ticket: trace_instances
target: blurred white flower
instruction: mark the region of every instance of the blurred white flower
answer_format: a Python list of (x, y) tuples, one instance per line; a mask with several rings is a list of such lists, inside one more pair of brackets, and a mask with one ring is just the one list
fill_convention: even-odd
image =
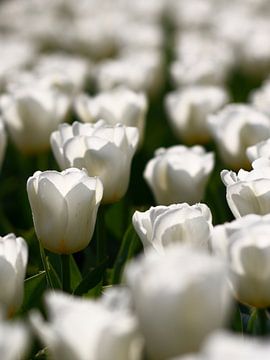
[(127, 46), (133, 48), (135, 50), (146, 49), (158, 49), (162, 47), (163, 39), (163, 35), (162, 28), (157, 24), (147, 22), (139, 21), (135, 21), (131, 22), (129, 18), (126, 18), (126, 23), (121, 25), (123, 25), (126, 26), (126, 30), (124, 32), (122, 26), (121, 26), (116, 33), (116, 40), (120, 48)]
[(257, 17), (257, 18), (253, 19), (254, 24), (251, 31), (249, 32), (248, 41), (243, 41), (240, 53), (241, 68), (248, 74), (259, 76), (263, 77), (268, 75), (270, 70), (270, 47), (269, 34), (270, 28), (268, 18), (265, 19)]
[(114, 60), (108, 60), (103, 62), (99, 67), (96, 76), (97, 86), (100, 91), (108, 90), (120, 85), (123, 85), (135, 91), (142, 91), (152, 95), (158, 91), (162, 80), (163, 62), (159, 51), (147, 50), (143, 51), (130, 51), (123, 53), (121, 57)]
[(183, 246), (178, 244), (170, 247), (161, 255), (155, 251), (147, 252), (145, 256), (135, 260), (126, 267), (126, 277), (128, 285), (131, 289), (133, 299), (141, 330), (146, 342), (146, 349), (150, 359), (162, 360), (189, 352), (198, 350), (202, 342), (208, 334), (224, 325), (230, 312), (231, 294), (226, 280), (227, 272), (225, 265), (215, 258), (208, 255)]
[[(78, 56), (73, 56), (61, 53), (55, 53), (57, 54), (45, 55), (41, 56), (35, 65), (34, 69), (36, 73), (44, 76), (55, 76), (57, 82), (57, 76), (61, 85), (61, 78), (63, 84), (63, 79), (69, 79), (69, 87), (73, 93), (77, 93), (83, 89), (86, 82), (90, 76), (91, 72), (91, 64), (83, 58)], [(62, 85), (62, 89), (65, 89), (64, 85)]]
[(66, 95), (52, 89), (41, 86), (30, 86), (28, 87), (22, 87), (11, 93), (2, 97), (1, 102), (2, 115), (8, 130), (13, 141), (19, 150), (28, 154), (35, 154), (48, 149), (50, 145), (50, 136), (52, 132), (57, 129), (58, 124), (64, 120), (69, 109), (70, 101)]
[(166, 108), (169, 115), (169, 119), (175, 135), (186, 142), (194, 144), (199, 143), (204, 143), (210, 140), (210, 133), (207, 122), (207, 116), (216, 112), (217, 111), (228, 102), (228, 94), (223, 88), (211, 86), (190, 86), (168, 94), (165, 99)]
[(140, 142), (142, 141), (144, 132), (146, 111), (147, 111), (147, 97), (142, 93), (138, 93), (123, 87), (119, 87), (106, 92), (102, 92), (95, 96), (91, 97), (86, 94), (79, 95), (75, 100), (75, 109), (80, 119), (85, 122), (96, 122), (102, 118), (107, 124), (115, 125), (119, 123), (129, 126), (138, 128), (140, 135)]
[(206, 250), (206, 251), (210, 249), (209, 243), (211, 228), (212, 230), (212, 215), (210, 210), (207, 205), (203, 204), (189, 205), (185, 203), (180, 204), (175, 204), (168, 206), (160, 206), (152, 207), (148, 210), (144, 212), (135, 211), (132, 219), (133, 225), (143, 244), (145, 249), (152, 247), (159, 251), (163, 251), (165, 247), (178, 242), (190, 244), (199, 249)]
[[(214, 7), (215, 2), (210, 1), (198, 0), (191, 0), (187, 2), (181, 2), (177, 1), (171, 1), (171, 5), (169, 8), (169, 13), (176, 26), (183, 29), (190, 28), (196, 28), (201, 29), (199, 28), (207, 27), (211, 20), (211, 18), (215, 16)], [(194, 13), (194, 8), (196, 10)]]
[(174, 83), (180, 86), (193, 84), (208, 85), (224, 85), (230, 71), (235, 61), (234, 54), (230, 46), (226, 42), (222, 41), (208, 32), (200, 31), (182, 31), (177, 35), (175, 44), (176, 60), (172, 63), (170, 71)]
[(215, 58), (205, 56), (202, 57), (180, 60), (173, 62), (170, 68), (170, 73), (173, 81), (176, 85), (180, 87), (185, 85), (189, 85), (196, 84), (202, 85), (223, 86), (226, 80), (227, 74), (227, 67), (219, 63)]
[(268, 78), (263, 84), (263, 86), (256, 90), (252, 92), (250, 96), (250, 100), (251, 104), (259, 110), (265, 113), (270, 116), (270, 82)]
[(90, 178), (85, 170), (70, 168), (60, 173), (56, 171), (46, 171), (42, 172), (38, 171), (31, 177), (27, 180), (27, 190), (33, 218), (36, 233), (39, 240), (44, 247), (52, 252), (62, 254), (70, 254), (82, 250), (89, 244), (94, 230), (98, 208), (103, 194), (103, 187), (101, 181), (97, 178)]
[(251, 360), (255, 359), (264, 360), (269, 360), (270, 348), (269, 343), (260, 339), (253, 338), (247, 337), (237, 334), (218, 331), (208, 337), (204, 343), (201, 350), (198, 354), (193, 354), (181, 357), (174, 358), (169, 360), (226, 360), (230, 359), (245, 360)]
[(23, 323), (15, 322), (0, 322), (0, 356), (1, 360), (13, 360), (24, 359), (29, 349), (30, 342), (30, 338), (29, 333), (26, 327)]
[(270, 159), (270, 138), (266, 140), (265, 140), (247, 148), (246, 152), (248, 159), (252, 162), (262, 157), (269, 159)]
[(131, 313), (133, 312), (133, 303), (131, 294), (130, 290), (127, 286), (123, 285), (112, 285), (114, 286), (109, 286), (103, 291), (102, 296), (100, 300), (105, 307), (112, 311), (119, 311)]
[(155, 156), (148, 162), (144, 171), (144, 177), (153, 193), (157, 204), (164, 205), (168, 205), (174, 203), (186, 202), (192, 204), (201, 201), (204, 195), (206, 185), (214, 165), (214, 154), (205, 152), (204, 148), (200, 146), (194, 146), (189, 148), (180, 144), (179, 146), (173, 146), (167, 149), (161, 148), (155, 151)]
[(270, 118), (266, 115), (247, 105), (235, 104), (224, 106), (224, 109), (219, 112), (215, 115), (209, 115), (209, 124), (218, 147), (220, 155), (224, 163), (235, 169), (238, 169), (242, 167), (249, 167), (249, 163), (246, 154), (246, 148), (270, 137)]
[(55, 292), (46, 294), (46, 306), (48, 313), (48, 322), (44, 321), (39, 313), (32, 313), (30, 317), (31, 323), (42, 342), (46, 345), (53, 359), (78, 360), (139, 360), (141, 355), (142, 345), (142, 340), (138, 332), (137, 322), (133, 315), (121, 310), (111, 311), (99, 301), (86, 300)]
[(23, 302), (24, 288), (24, 281), (28, 258), (28, 248), (24, 239), (20, 237), (17, 237), (12, 233), (0, 238), (0, 282), (1, 286), (0, 299), (0, 303), (6, 316), (12, 316), (19, 308)]
[(249, 214), (253, 214), (264, 215), (270, 213), (270, 160), (265, 158), (260, 158), (252, 163), (253, 170), (247, 171), (240, 169), (238, 173), (232, 171), (224, 170), (221, 173), (221, 178), (226, 188), (226, 196), (229, 207), (236, 218)]
[(251, 214), (244, 217), (225, 224), (214, 227), (211, 240), (214, 252), (228, 263), (230, 267), (230, 274), (229, 278), (235, 295), (240, 302), (247, 304), (251, 306), (266, 308), (270, 305), (270, 290), (268, 285), (270, 280), (270, 214), (262, 216)]
[(103, 203), (109, 203), (118, 201), (125, 193), (127, 189), (129, 181), (131, 162), (138, 144), (139, 136), (138, 129), (133, 127), (129, 127), (119, 124), (114, 126), (105, 124), (103, 120), (93, 124), (81, 124), (76, 122), (71, 125), (63, 124), (59, 126), (59, 130), (54, 132), (51, 137), (52, 150), (59, 165), (62, 169), (70, 167), (85, 168), (88, 172), (89, 176), (99, 176), (103, 184), (104, 188)]
[(33, 58), (34, 58), (35, 52), (34, 46), (28, 41), (16, 36), (12, 37), (5, 35), (5, 37), (1, 36), (0, 39), (0, 50), (1, 54), (0, 71), (0, 90), (4, 90), (8, 82), (8, 78), (10, 74), (11, 74), (15, 71), (21, 70), (24, 66), (30, 64)]

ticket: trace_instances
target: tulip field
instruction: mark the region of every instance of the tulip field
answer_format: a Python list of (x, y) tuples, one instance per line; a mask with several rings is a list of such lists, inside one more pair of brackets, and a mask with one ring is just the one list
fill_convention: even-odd
[(266, 0), (8, 0), (0, 2), (0, 307), (0, 360), (270, 360), (270, 20), (270, 2)]

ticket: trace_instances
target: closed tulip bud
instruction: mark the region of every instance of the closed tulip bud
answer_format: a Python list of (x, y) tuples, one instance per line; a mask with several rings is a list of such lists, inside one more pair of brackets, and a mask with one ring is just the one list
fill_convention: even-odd
[(207, 122), (208, 115), (213, 114), (228, 102), (228, 95), (224, 89), (220, 87), (210, 86), (191, 86), (169, 94), (166, 98), (166, 106), (170, 122), (175, 135), (187, 143), (192, 144), (209, 142), (210, 138), (210, 133)]
[(209, 250), (209, 244), (210, 234), (212, 227), (212, 217), (211, 212), (207, 205), (203, 204), (198, 204), (190, 206), (187, 203), (175, 204), (168, 206), (161, 206), (151, 207), (148, 211), (142, 212), (136, 211), (132, 217), (133, 225), (143, 244), (145, 249), (152, 247), (159, 251), (163, 251), (165, 247), (178, 242), (181, 243), (186, 243), (203, 250)]
[(247, 171), (240, 169), (238, 173), (232, 171), (224, 170), (221, 173), (221, 178), (226, 188), (226, 196), (229, 207), (236, 218), (249, 214), (253, 214), (264, 215), (270, 212), (270, 160), (261, 157), (252, 163), (253, 170)]
[(225, 164), (227, 164), (234, 169), (238, 169), (242, 167), (250, 167), (246, 154), (246, 150), (248, 146), (251, 146), (270, 137), (270, 117), (247, 105), (233, 104), (232, 105), (228, 105), (218, 113), (209, 117), (209, 124), (212, 130), (213, 135), (216, 141), (221, 157)]
[(23, 88), (13, 93), (2, 98), (2, 106), (3, 118), (7, 126), (7, 128), (13, 141), (19, 150), (28, 154), (38, 153), (48, 149), (50, 145), (50, 136), (52, 131), (56, 130), (59, 123), (62, 122), (67, 114), (70, 104), (69, 98), (65, 95), (46, 87), (31, 87), (27, 88)]
[(114, 125), (120, 123), (124, 125), (138, 128), (140, 135), (140, 141), (142, 141), (144, 132), (145, 118), (147, 107), (147, 97), (142, 93), (137, 93), (124, 87), (120, 87), (109, 91), (101, 93), (93, 97), (83, 94), (79, 95), (75, 100), (75, 109), (80, 119), (85, 122), (95, 123), (102, 118), (107, 124)]
[(192, 204), (196, 203), (202, 200), (207, 182), (214, 165), (214, 153), (206, 153), (202, 146), (194, 146), (190, 148), (181, 145), (171, 147), (167, 149), (161, 148), (155, 151), (155, 157), (148, 162), (144, 171), (144, 177), (151, 189), (154, 195), (157, 204), (164, 205), (185, 202)]
[(230, 267), (230, 281), (235, 294), (239, 301), (252, 306), (264, 308), (270, 306), (270, 291), (269, 287), (270, 277), (270, 215), (261, 216), (251, 214), (244, 217), (222, 225), (217, 226), (213, 229), (212, 238), (212, 243), (214, 252), (227, 262)]
[(0, 299), (0, 304), (3, 308), (4, 312), (7, 316), (12, 316), (19, 308), (23, 302), (24, 288), (24, 281), (28, 258), (28, 250), (27, 245), (24, 239), (20, 237), (17, 237), (13, 234), (9, 234), (3, 237), (0, 237), (0, 282), (1, 286)]
[(137, 147), (139, 135), (137, 128), (129, 127), (119, 124), (114, 126), (106, 125), (102, 120), (94, 124), (86, 124), (74, 123), (70, 126), (65, 124), (59, 126), (59, 130), (53, 133), (51, 137), (51, 142), (53, 153), (61, 168), (75, 167), (80, 168), (85, 168), (90, 176), (99, 176), (103, 184), (104, 188), (103, 203), (109, 203), (116, 202), (124, 196), (128, 186), (130, 174), (131, 161)]
[(2, 118), (0, 118), (0, 166), (2, 165), (5, 153), (7, 141), (6, 130), (5, 132), (4, 121), (3, 123)]
[(43, 343), (47, 346), (52, 359), (57, 360), (61, 359), (70, 360), (141, 360), (142, 340), (139, 334), (137, 322), (134, 316), (126, 311), (119, 310), (111, 310), (100, 301), (87, 300), (56, 292), (47, 294), (45, 299), (48, 312), (48, 321), (44, 321), (39, 313), (31, 313), (30, 320), (34, 329)]
[(43, 247), (55, 253), (64, 254), (70, 254), (84, 249), (90, 242), (94, 229), (98, 209), (103, 193), (103, 187), (101, 181), (97, 178), (90, 178), (85, 170), (70, 168), (60, 173), (56, 171), (51, 171), (37, 172), (27, 180), (27, 190), (33, 218), (36, 234)]
[(252, 162), (262, 157), (269, 159), (270, 159), (270, 138), (266, 140), (265, 140), (247, 148), (246, 152), (248, 159)]
[(213, 331), (224, 325), (230, 312), (231, 295), (227, 282), (227, 271), (225, 265), (218, 260), (205, 253), (197, 252), (193, 249), (178, 245), (169, 247), (162, 255), (152, 251), (145, 256), (132, 261), (126, 268), (126, 275), (127, 283), (131, 290), (134, 303), (135, 311), (138, 317), (140, 327), (146, 343), (146, 348), (149, 359), (160, 360), (198, 350), (205, 338)]

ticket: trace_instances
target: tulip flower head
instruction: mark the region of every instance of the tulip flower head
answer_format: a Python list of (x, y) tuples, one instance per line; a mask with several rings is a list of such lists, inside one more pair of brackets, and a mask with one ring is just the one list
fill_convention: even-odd
[(50, 145), (50, 135), (57, 128), (58, 124), (64, 120), (70, 105), (70, 100), (67, 96), (51, 88), (41, 86), (37, 87), (30, 86), (28, 87), (23, 87), (14, 92), (1, 98), (1, 106), (3, 114), (3, 118), (7, 126), (8, 131), (13, 141), (19, 150), (27, 154), (34, 154), (39, 153), (48, 149)]
[(230, 270), (230, 274), (229, 279), (236, 297), (241, 302), (256, 307), (265, 308), (270, 306), (270, 290), (268, 285), (270, 281), (270, 215), (262, 216), (251, 214), (238, 219), (232, 222), (214, 227), (212, 234), (212, 243), (214, 252), (228, 263)]
[(0, 358), (3, 360), (12, 360), (25, 359), (26, 354), (28, 353), (30, 342), (30, 335), (26, 325), (20, 322), (0, 322)]
[(250, 161), (251, 162), (252, 162), (262, 157), (265, 158), (270, 159), (270, 138), (268, 139), (260, 142), (254, 145), (247, 148), (246, 153), (247, 156)]
[(39, 313), (32, 313), (30, 319), (34, 329), (43, 343), (47, 346), (53, 360), (63, 359), (68, 360), (87, 360), (91, 359), (110, 360), (139, 360), (142, 348), (141, 343), (141, 338), (138, 331), (138, 325), (135, 317), (125, 311), (117, 310), (113, 311), (109, 309), (100, 301), (87, 300), (74, 297), (61, 293), (56, 292), (46, 294), (46, 307), (48, 311), (48, 322), (44, 321)]
[(231, 299), (230, 291), (226, 280), (227, 272), (225, 265), (209, 255), (178, 244), (166, 249), (162, 255), (153, 250), (146, 253), (143, 257), (133, 260), (126, 268), (126, 275), (127, 283), (130, 288), (134, 302), (135, 311), (138, 317), (140, 327), (146, 342), (146, 349), (150, 359), (161, 360), (198, 350), (203, 340), (213, 331), (223, 326), (229, 314)]
[(228, 204), (233, 214), (237, 218), (249, 214), (253, 214), (264, 215), (270, 213), (270, 160), (265, 158), (260, 158), (252, 163), (253, 170), (247, 171), (240, 169), (238, 173), (232, 171), (224, 170), (221, 173), (221, 178), (226, 188), (226, 196)]
[(91, 97), (85, 94), (79, 95), (75, 100), (75, 109), (80, 119), (85, 122), (95, 123), (102, 118), (107, 124), (114, 125), (120, 123), (127, 126), (136, 127), (139, 129), (140, 137), (140, 141), (142, 141), (144, 130), (145, 117), (147, 108), (147, 99), (144, 93), (137, 93), (124, 87), (121, 87), (100, 93), (94, 97)]
[(73, 253), (84, 249), (89, 243), (93, 234), (98, 209), (103, 193), (103, 187), (101, 181), (97, 178), (89, 177), (86, 171), (73, 168), (61, 172), (53, 171), (36, 172), (27, 182), (27, 188), (28, 196), (32, 212), (34, 224), (37, 236), (43, 247), (54, 253), (65, 254)]
[(225, 164), (227, 164), (234, 169), (249, 167), (249, 163), (246, 154), (246, 150), (248, 146), (251, 146), (270, 137), (270, 119), (266, 114), (262, 113), (248, 105), (232, 104), (233, 105), (228, 105), (222, 110), (215, 115), (211, 115), (209, 118), (209, 125), (211, 129), (221, 156)]
[(212, 217), (211, 212), (207, 205), (203, 204), (198, 204), (190, 206), (186, 203), (176, 204), (168, 206), (160, 206), (152, 207), (148, 210), (144, 212), (136, 211), (133, 216), (133, 225), (143, 244), (145, 249), (152, 247), (159, 251), (163, 251), (165, 247), (177, 243), (177, 242), (190, 244), (200, 249), (208, 251), (209, 247), (210, 234), (212, 227)]
[(263, 360), (269, 360), (270, 347), (267, 341), (263, 341), (257, 338), (244, 337), (241, 335), (227, 332), (223, 331), (217, 331), (210, 335), (204, 343), (199, 353), (195, 354), (192, 354), (181, 357), (174, 358), (168, 360), (225, 360), (229, 359), (246, 360), (258, 359)]
[(129, 127), (119, 124), (114, 126), (110, 125), (106, 125), (104, 121), (100, 121), (94, 124), (81, 124), (76, 122), (71, 125), (64, 124), (59, 126), (59, 130), (52, 134), (51, 139), (52, 150), (59, 165), (62, 169), (72, 167), (85, 168), (90, 176), (99, 176), (103, 184), (104, 188), (103, 203), (112, 203), (117, 201), (123, 197), (128, 187), (130, 173), (131, 161), (138, 145), (139, 135), (138, 129), (133, 127)]
[(200, 143), (204, 143), (210, 140), (210, 134), (207, 122), (207, 116), (214, 113), (227, 103), (228, 99), (228, 95), (224, 89), (220, 87), (208, 86), (200, 86), (191, 86), (179, 91), (170, 93), (166, 98), (166, 106), (172, 128), (176, 136), (188, 143), (193, 144)]
[(161, 148), (155, 151), (155, 157), (148, 162), (144, 171), (144, 177), (151, 189), (154, 195), (157, 204), (166, 205), (177, 203), (186, 202), (190, 204), (194, 204), (202, 200), (207, 182), (214, 166), (214, 153), (206, 153), (202, 146), (194, 146), (190, 148), (181, 145), (171, 147), (167, 149)]
[(0, 297), (0, 304), (3, 308), (4, 312), (7, 316), (12, 316), (19, 308), (23, 302), (24, 286), (24, 281), (28, 257), (28, 248), (24, 239), (20, 237), (17, 237), (13, 234), (9, 234), (3, 237), (0, 237), (0, 265), (1, 269), (0, 274), (0, 284), (1, 288)]

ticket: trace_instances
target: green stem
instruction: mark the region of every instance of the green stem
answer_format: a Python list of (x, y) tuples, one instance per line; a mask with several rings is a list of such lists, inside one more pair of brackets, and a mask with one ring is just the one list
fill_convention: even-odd
[(103, 262), (106, 257), (107, 253), (106, 241), (105, 222), (105, 208), (104, 206), (100, 206), (100, 207), (97, 218), (96, 227), (96, 231), (97, 251), (97, 264), (99, 264)]
[(254, 331), (255, 324), (257, 315), (257, 311), (256, 308), (253, 308), (251, 313), (249, 319), (248, 323), (247, 328), (248, 333), (251, 333), (251, 335)]
[(248, 328), (247, 326), (248, 333), (260, 335), (264, 335), (267, 334), (267, 318), (266, 314), (265, 309), (260, 309), (254, 308), (251, 313), (250, 318), (248, 324)]
[(40, 253), (42, 262), (44, 270), (45, 270), (47, 282), (48, 287), (52, 289), (54, 288), (53, 285), (50, 275), (50, 271), (48, 265), (47, 260), (44, 249), (40, 242), (39, 241)]
[(70, 282), (70, 262), (69, 255), (66, 255), (62, 254), (61, 256), (62, 274), (62, 287), (63, 291), (70, 293), (71, 293)]
[(257, 309), (257, 316), (259, 328), (259, 334), (261, 335), (265, 335), (267, 332), (267, 319), (265, 309)]

